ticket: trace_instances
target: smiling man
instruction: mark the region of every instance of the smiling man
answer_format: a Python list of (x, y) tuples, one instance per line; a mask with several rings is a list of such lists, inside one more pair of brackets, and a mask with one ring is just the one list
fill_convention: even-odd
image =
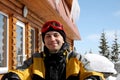
[[(89, 79), (96, 80), (102, 80), (94, 71), (94, 75), (93, 76), (92, 72), (85, 73), (87, 72), (84, 68), (81, 61), (80, 62), (81, 55), (79, 55), (75, 52), (70, 50), (70, 47), (66, 40), (66, 35), (63, 28), (63, 25), (56, 21), (47, 21), (43, 26), (41, 30), (42, 34), (42, 38), (44, 45), (44, 50), (42, 52), (33, 54), (33, 56), (24, 62), (23, 66), (22, 66), (15, 70), (12, 70), (5, 74), (2, 78), (2, 80), (91, 80)], [(93, 77), (90, 77), (91, 76)]]

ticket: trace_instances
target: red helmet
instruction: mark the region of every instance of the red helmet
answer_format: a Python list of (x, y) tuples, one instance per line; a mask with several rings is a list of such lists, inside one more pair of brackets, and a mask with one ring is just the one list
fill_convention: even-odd
[(65, 31), (63, 29), (63, 25), (56, 21), (49, 21), (47, 22), (43, 25), (43, 26), (41, 30), (42, 33), (46, 33), (49, 29), (49, 28), (53, 28), (55, 30), (60, 30)]
[(43, 25), (42, 30), (41, 28), (43, 43), (44, 41), (44, 37), (47, 32), (51, 31), (55, 31), (59, 32), (62, 36), (65, 42), (66, 42), (66, 35), (63, 29), (63, 25), (56, 21), (55, 21), (51, 20), (53, 21), (48, 21)]

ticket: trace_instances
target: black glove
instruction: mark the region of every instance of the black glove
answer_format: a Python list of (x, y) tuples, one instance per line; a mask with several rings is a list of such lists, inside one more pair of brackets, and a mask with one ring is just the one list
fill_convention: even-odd
[(16, 74), (12, 72), (10, 72), (5, 74), (4, 74), (2, 78), (0, 79), (3, 80), (20, 80), (19, 76)]
[(90, 76), (85, 79), (86, 80), (103, 80), (98, 76)]

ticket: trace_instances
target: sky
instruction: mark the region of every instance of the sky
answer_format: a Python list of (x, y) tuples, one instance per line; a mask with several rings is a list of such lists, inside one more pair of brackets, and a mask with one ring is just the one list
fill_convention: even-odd
[(114, 36), (116, 32), (117, 36), (119, 45), (120, 43), (120, 0), (77, 0), (79, 1), (80, 9), (80, 15), (78, 20), (77, 21), (77, 27), (78, 27), (81, 39), (82, 40), (75, 40), (75, 47), (77, 52), (82, 54), (86, 53), (90, 53), (88, 52), (92, 51), (92, 53), (99, 53), (100, 50), (98, 46), (100, 46), (100, 42), (101, 34), (104, 30), (105, 33), (109, 48), (110, 49), (112, 45), (115, 38)]

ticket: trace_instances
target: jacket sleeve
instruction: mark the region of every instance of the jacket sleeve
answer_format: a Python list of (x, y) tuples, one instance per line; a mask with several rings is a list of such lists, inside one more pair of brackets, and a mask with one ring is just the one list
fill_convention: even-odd
[(30, 58), (23, 62), (25, 63), (20, 67), (16, 68), (18, 69), (12, 70), (11, 70), (2, 77), (2, 80), (31, 80), (32, 71), (32, 67), (33, 61), (32, 57)]
[(104, 75), (102, 73), (93, 71), (88, 71), (84, 69), (84, 67), (83, 68), (84, 70), (82, 72), (80, 75), (80, 80), (105, 80)]
[(20, 80), (20, 77), (16, 74), (12, 72), (10, 72), (5, 74), (4, 74), (1, 80)]

